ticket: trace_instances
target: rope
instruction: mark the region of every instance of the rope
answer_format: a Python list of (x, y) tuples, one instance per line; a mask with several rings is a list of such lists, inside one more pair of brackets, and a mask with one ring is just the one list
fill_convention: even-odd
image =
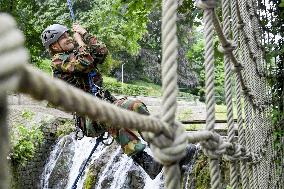
[[(228, 55), (225, 50), (224, 59), (224, 63), (225, 69), (224, 67), (225, 73), (225, 93), (227, 109), (227, 115), (228, 125), (227, 123), (228, 129), (228, 141), (233, 143), (234, 137), (235, 137), (234, 128), (233, 111), (232, 92), (231, 71), (231, 67), (229, 55)], [(222, 3), (222, 17), (224, 18), (223, 23), (223, 28), (224, 36), (225, 36), (227, 40), (230, 36), (230, 1), (228, 0), (223, 0)], [(236, 161), (232, 160), (234, 161), (230, 161), (230, 185), (231, 185), (233, 189), (237, 189), (239, 184), (238, 183), (238, 173), (237, 168)], [(225, 48), (227, 47), (222, 47)]]
[(67, 2), (70, 14), (73, 24), (75, 21), (75, 15), (73, 11), (73, 7), (71, 1), (72, 0), (67, 0)]
[[(163, 94), (162, 101), (162, 109), (161, 120), (167, 123), (172, 127), (177, 129), (174, 138), (179, 140), (174, 140), (165, 145), (163, 141), (165, 141), (162, 136), (155, 136), (156, 142), (152, 143), (151, 148), (156, 158), (160, 162), (164, 165), (165, 178), (165, 182), (166, 188), (175, 188), (180, 185), (180, 170), (178, 162), (185, 156), (185, 149), (187, 145), (185, 130), (182, 126), (178, 124), (174, 125), (175, 121), (175, 114), (177, 107), (176, 99), (177, 93), (177, 47), (178, 45), (176, 33), (177, 27), (176, 28), (177, 12), (176, 10), (178, 5), (176, 0), (163, 0), (162, 5), (162, 90)], [(178, 142), (182, 138), (184, 140)]]
[[(238, 135), (238, 140), (239, 144), (245, 147), (246, 146), (245, 135), (245, 131), (243, 126), (242, 105), (241, 100), (242, 102), (241, 87), (241, 71), (240, 69), (239, 73), (235, 67), (236, 75), (236, 95), (237, 111), (237, 115)], [(238, 1), (231, 1), (231, 6), (232, 22), (233, 42), (234, 44), (238, 44), (239, 38), (238, 27), (238, 23), (239, 21), (237, 16), (238, 6)], [(246, 169), (247, 169), (246, 165), (246, 161), (247, 160), (244, 159), (240, 160), (240, 172), (242, 187), (244, 188), (248, 188), (248, 178)], [(238, 56), (238, 49), (236, 49), (232, 52), (238, 61), (239, 62), (241, 62)], [(243, 63), (239, 64), (242, 65), (242, 64)]]
[[(214, 32), (213, 27), (213, 13), (216, 6), (216, 1), (197, 1), (197, 6), (202, 9), (203, 9), (204, 13), (203, 19), (204, 25), (205, 49), (205, 72), (206, 106), (206, 129), (210, 131), (214, 130), (215, 120), (215, 109), (214, 86), (214, 61), (213, 36)], [(216, 189), (220, 188), (220, 174), (219, 157), (217, 153), (216, 154), (209, 156), (210, 175), (211, 179), (211, 185), (212, 189)], [(214, 153), (209, 151), (205, 148), (204, 150), (207, 155)]]
[[(8, 169), (8, 164), (7, 160), (9, 147), (9, 141), (7, 120), (7, 116), (8, 112), (7, 107), (7, 99), (6, 90), (3, 90), (3, 87), (16, 83), (19, 78), (17, 77), (10, 77), (9, 79), (3, 80), (1, 76), (4, 74), (3, 68), (8, 69), (6, 70), (13, 69), (7, 62), (10, 62), (10, 58), (11, 55), (13, 55), (13, 60), (11, 60), (14, 64), (18, 64), (18, 65), (22, 63), (22, 61), (27, 61), (28, 57), (26, 51), (23, 47), (24, 38), (22, 34), (16, 27), (16, 22), (9, 16), (4, 14), (0, 14), (0, 62), (1, 66), (0, 73), (0, 129), (0, 170), (1, 168), (0, 175), (0, 189), (9, 188), (8, 177), (9, 179)], [(6, 66), (2, 65), (5, 64)]]

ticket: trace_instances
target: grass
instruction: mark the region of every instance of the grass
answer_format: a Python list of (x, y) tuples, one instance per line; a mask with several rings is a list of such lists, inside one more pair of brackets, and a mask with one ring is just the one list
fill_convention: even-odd
[(186, 109), (182, 111), (182, 112), (177, 115), (177, 120), (181, 121), (184, 120), (188, 120), (192, 119), (192, 114), (193, 114), (191, 109)]
[[(223, 105), (217, 105), (215, 106), (216, 110), (215, 108), (216, 118), (218, 120), (223, 120), (227, 119), (227, 109), (226, 105), (222, 104)], [(233, 107), (233, 111), (234, 119), (238, 118), (237, 117), (237, 110), (235, 104)]]
[(129, 84), (130, 83), (124, 83), (118, 82), (115, 78), (107, 77), (103, 77), (104, 79), (104, 84), (105, 88), (109, 90), (111, 93), (118, 94), (126, 95), (131, 96), (153, 96), (157, 97), (161, 96), (161, 86), (155, 84), (142, 81), (135, 81)]
[(200, 130), (204, 128), (205, 126), (205, 124), (188, 124), (184, 125), (184, 127), (186, 130), (187, 131), (191, 131)]

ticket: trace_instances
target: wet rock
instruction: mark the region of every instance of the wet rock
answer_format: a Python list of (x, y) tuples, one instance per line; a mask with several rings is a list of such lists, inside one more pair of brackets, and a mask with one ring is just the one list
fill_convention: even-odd
[(64, 188), (64, 186), (66, 186), (68, 182), (68, 177), (72, 163), (72, 159), (74, 155), (74, 143), (72, 137), (69, 136), (65, 136), (57, 155), (57, 160), (53, 170), (52, 171), (50, 175), (48, 188)]

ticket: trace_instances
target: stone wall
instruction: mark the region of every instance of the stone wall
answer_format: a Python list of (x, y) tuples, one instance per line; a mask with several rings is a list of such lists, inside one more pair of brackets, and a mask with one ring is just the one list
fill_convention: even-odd
[[(62, 126), (67, 122), (71, 123), (69, 128), (74, 128), (74, 125), (72, 123), (72, 115), (61, 111), (57, 109), (47, 107), (47, 102), (43, 101), (37, 101), (27, 96), (19, 94), (13, 94), (8, 97), (9, 110), (8, 123), (10, 130), (20, 124), (28, 127), (29, 128), (31, 124), (35, 125), (40, 128), (43, 133), (44, 137), (42, 143), (36, 148), (34, 157), (27, 162), (25, 166), (16, 165), (12, 165), (11, 182), (12, 188), (17, 189), (24, 189), (22, 188), (34, 189), (43, 188), (40, 186), (41, 180), (41, 175), (44, 169), (45, 164), (48, 158), (53, 146), (54, 146), (58, 137), (58, 132), (62, 133)], [(27, 120), (22, 115), (24, 111), (32, 112), (32, 116), (31, 120)]]
[(56, 142), (57, 138), (56, 134), (58, 125), (60, 121), (58, 120), (53, 121), (55, 122), (50, 123), (46, 123), (41, 126), (44, 134), (44, 138), (42, 143), (38, 147), (35, 152), (35, 156), (24, 166), (13, 167), (13, 172), (12, 181), (14, 188), (18, 189), (27, 188), (34, 189), (38, 189), (42, 187), (40, 186), (41, 180), (41, 175), (44, 169), (45, 164), (49, 156), (50, 151), (51, 151), (53, 146)]

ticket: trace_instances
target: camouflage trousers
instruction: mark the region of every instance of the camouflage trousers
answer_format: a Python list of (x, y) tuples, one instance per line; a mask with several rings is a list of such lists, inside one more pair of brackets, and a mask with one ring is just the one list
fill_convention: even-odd
[[(129, 156), (135, 155), (136, 154), (144, 150), (146, 146), (146, 145), (142, 143), (138, 136), (140, 135), (138, 131), (131, 130), (126, 128), (118, 128), (99, 123), (100, 122), (92, 121), (86, 117), (86, 119), (81, 117), (82, 123), (85, 125), (84, 134), (89, 137), (96, 137), (105, 132), (108, 132), (113, 137), (115, 141), (121, 145), (123, 152)], [(148, 111), (146, 106), (142, 101), (138, 100), (133, 100), (125, 98), (121, 98), (123, 99), (115, 100), (114, 104), (122, 108), (130, 110), (141, 114), (148, 115), (149, 115), (149, 111)]]

